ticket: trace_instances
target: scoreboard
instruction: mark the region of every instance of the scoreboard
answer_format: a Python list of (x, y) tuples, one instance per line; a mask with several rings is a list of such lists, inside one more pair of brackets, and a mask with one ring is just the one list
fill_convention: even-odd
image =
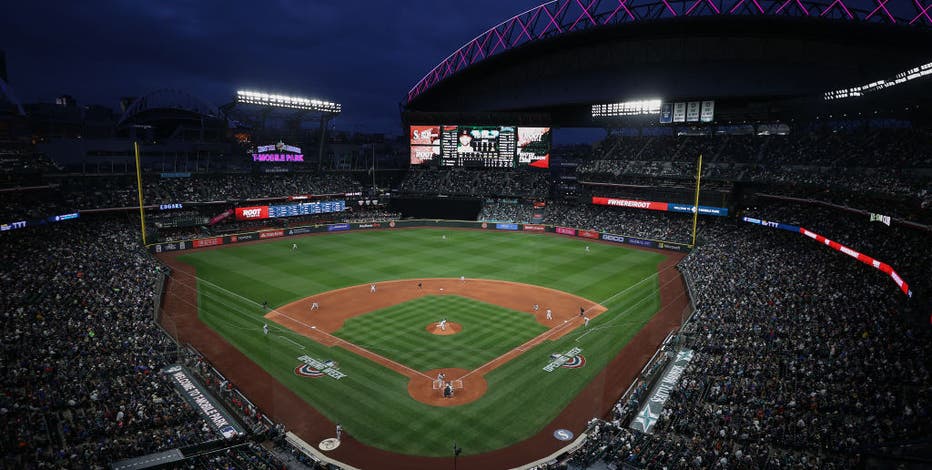
[(460, 167), (512, 168), (520, 165), (526, 165), (549, 156), (550, 148), (550, 128), (529, 128), (509, 126), (442, 125), (444, 126), (411, 126), (411, 165), (436, 162), (441, 166)]
[(269, 213), (267, 217), (272, 218), (290, 217), (335, 212), (341, 212), (345, 210), (345, 201), (341, 200), (335, 201), (327, 201), (304, 203), (284, 205), (273, 205), (268, 208)]

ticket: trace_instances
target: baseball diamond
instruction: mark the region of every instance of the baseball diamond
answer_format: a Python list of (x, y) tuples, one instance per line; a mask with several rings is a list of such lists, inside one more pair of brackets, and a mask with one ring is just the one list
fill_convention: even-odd
[[(446, 441), (456, 438), (465, 456), (480, 459), (503, 449), (527, 446), (526, 452), (539, 458), (546, 449), (560, 446), (554, 438), (535, 444), (553, 425), (582, 433), (586, 416), (604, 414), (626, 385), (619, 377), (606, 375), (606, 368), (641, 364), (674, 323), (686, 302), (680, 279), (672, 265), (679, 257), (603, 243), (593, 245), (599, 256), (586, 256), (583, 247), (590, 243), (556, 235), (459, 230), (446, 239), (439, 235), (450, 231), (425, 228), (343, 233), (302, 238), (308, 255), (292, 255), (292, 241), (266, 241), (163, 257), (175, 269), (165, 310), (179, 332), (220, 365), (236, 356), (255, 365), (230, 371), (247, 390), (254, 387), (257, 403), (283, 422), (320, 413), (324, 416), (288, 424), (309, 442), (316, 442), (331, 428), (321, 423), (340, 422), (353, 441), (334, 452), (350, 454), (353, 445), (411, 455), (415, 466), (446, 454)], [(300, 355), (337, 362), (341, 379), (296, 373)], [(554, 352), (563, 353), (577, 347), (586, 357), (550, 372), (544, 370)], [(435, 335), (430, 332), (443, 319), (460, 327), (456, 335)], [(654, 344), (638, 349), (628, 341), (646, 334)], [(440, 372), (451, 385), (449, 393), (435, 383)], [(272, 332), (266, 338), (257, 327), (267, 321)], [(587, 328), (579, 311), (592, 320)]]

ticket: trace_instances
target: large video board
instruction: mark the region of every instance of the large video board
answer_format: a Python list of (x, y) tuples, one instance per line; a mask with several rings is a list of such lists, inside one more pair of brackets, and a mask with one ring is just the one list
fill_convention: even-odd
[(551, 129), (543, 127), (489, 126), (454, 125), (432, 126), (419, 125), (411, 127), (410, 139), (411, 155), (411, 164), (416, 165), (436, 161), (442, 166), (502, 168), (512, 168), (518, 165), (526, 165), (549, 157), (551, 142)]

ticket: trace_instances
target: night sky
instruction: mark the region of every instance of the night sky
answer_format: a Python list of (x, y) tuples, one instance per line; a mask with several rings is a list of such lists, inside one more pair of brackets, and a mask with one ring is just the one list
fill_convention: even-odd
[(540, 0), (402, 1), (368, 1), (272, 0), (250, 3), (211, 0), (163, 1), (115, 0), (87, 0), (79, 1), (11, 1), (4, 4), (0, 20), (0, 48), (6, 52), (10, 85), (22, 102), (52, 102), (60, 94), (72, 94), (80, 104), (102, 104), (117, 110), (121, 96), (138, 96), (160, 88), (179, 88), (218, 106), (229, 102), (237, 89), (253, 89), (332, 100), (345, 106), (335, 127), (346, 131), (401, 133), (398, 102), (417, 81), (448, 54), (497, 23), (544, 2)]

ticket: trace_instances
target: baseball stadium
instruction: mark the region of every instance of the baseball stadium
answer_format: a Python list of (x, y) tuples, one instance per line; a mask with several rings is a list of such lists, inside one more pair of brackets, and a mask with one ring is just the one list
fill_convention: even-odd
[[(121, 88), (34, 70), (54, 58), (44, 41), (19, 41), (36, 6), (24, 5), (4, 23), (0, 54), (0, 238), (5, 266), (0, 282), (4, 318), (1, 468), (35, 468), (631, 470), (640, 469), (916, 469), (932, 467), (932, 29), (932, 5), (920, 0), (561, 0), (514, 6), (484, 2), (444, 28), (421, 30), (402, 17), (422, 6), (272, 5), (220, 13), (201, 5), (117, 6), (97, 19), (57, 10), (52, 16), (75, 20), (54, 34), (75, 38), (77, 63), (105, 64), (108, 40), (71, 29), (126, 35), (107, 15), (130, 15), (141, 35), (124, 46), (144, 53), (117, 59), (135, 73)], [(285, 36), (312, 58), (321, 44), (355, 59), (313, 69), (332, 78), (292, 80), (258, 72)], [(47, 101), (47, 83), (120, 99), (120, 106), (78, 104), (70, 94)], [(458, 45), (434, 56), (402, 59), (390, 49), (416, 41)], [(393, 96), (386, 130), (369, 132), (383, 104), (350, 84)], [(283, 17), (279, 32), (255, 26)], [(256, 32), (252, 46), (230, 28)], [(217, 42), (236, 52), (207, 53)], [(430, 6), (450, 13), (464, 6)]]

